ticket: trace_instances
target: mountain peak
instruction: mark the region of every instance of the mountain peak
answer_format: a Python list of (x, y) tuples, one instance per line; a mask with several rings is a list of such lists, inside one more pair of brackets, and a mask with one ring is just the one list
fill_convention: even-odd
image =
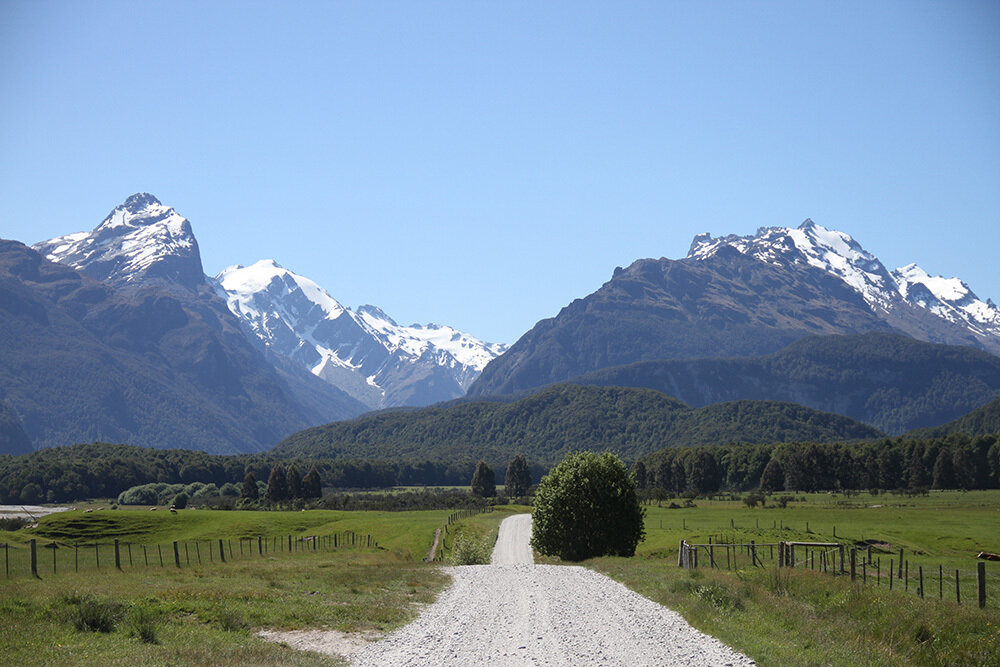
[(153, 195), (149, 193), (142, 192), (130, 195), (119, 208), (124, 208), (130, 212), (137, 213), (151, 206), (160, 206), (161, 202)]
[(153, 195), (143, 192), (131, 195), (90, 232), (78, 232), (35, 244), (34, 249), (50, 260), (71, 266), (95, 278), (118, 284), (137, 283), (146, 277), (162, 279), (193, 289), (205, 283), (198, 246), (189, 222), (172, 208), (165, 206)]
[(799, 225), (798, 229), (805, 231), (810, 230), (817, 226), (815, 222), (811, 218), (807, 218)]

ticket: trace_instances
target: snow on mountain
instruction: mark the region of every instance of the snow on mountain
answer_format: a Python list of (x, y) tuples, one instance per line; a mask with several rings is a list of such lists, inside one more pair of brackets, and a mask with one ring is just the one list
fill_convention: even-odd
[(984, 302), (972, 291), (966, 283), (958, 278), (945, 278), (941, 276), (931, 276), (914, 263), (898, 268), (892, 274), (902, 297), (909, 302), (924, 308), (949, 321), (966, 325), (976, 333), (983, 335), (1000, 337), (1000, 310), (989, 298)]
[(262, 260), (250, 266), (236, 266), (225, 269), (215, 279), (218, 292), (250, 331), (271, 351), (289, 358), (373, 408), (401, 405), (420, 405), (462, 396), (488, 362), (506, 350), (506, 345), (485, 343), (453, 328), (434, 324), (401, 326), (377, 307), (363, 306), (354, 311), (344, 307), (313, 281), (284, 268), (272, 260)]
[(877, 257), (866, 250), (848, 234), (825, 228), (808, 219), (797, 228), (761, 227), (754, 236), (729, 235), (715, 239), (708, 233), (695, 236), (688, 254), (689, 259), (699, 260), (714, 256), (722, 246), (730, 246), (744, 254), (775, 265), (804, 264), (818, 268), (840, 278), (860, 294), (875, 312), (888, 313), (903, 303), (923, 309), (947, 321), (967, 328), (974, 334), (991, 338), (1000, 337), (1000, 310), (989, 300), (981, 301), (964, 282), (957, 278), (932, 277), (913, 263), (889, 273)]
[(147, 278), (165, 278), (192, 288), (204, 281), (199, 250), (189, 222), (170, 207), (164, 206), (154, 196), (147, 193), (136, 193), (118, 206), (92, 232), (78, 232), (35, 244), (33, 248), (50, 260), (71, 266), (96, 278), (118, 284), (138, 283)]
[(808, 219), (797, 228), (771, 227), (760, 228), (755, 236), (730, 235), (716, 239), (707, 234), (696, 235), (687, 258), (703, 259), (714, 255), (720, 247), (731, 246), (744, 254), (775, 265), (803, 263), (819, 268), (840, 278), (863, 296), (870, 306), (884, 310), (889, 308), (896, 297), (895, 280), (878, 259), (845, 233), (827, 229)]

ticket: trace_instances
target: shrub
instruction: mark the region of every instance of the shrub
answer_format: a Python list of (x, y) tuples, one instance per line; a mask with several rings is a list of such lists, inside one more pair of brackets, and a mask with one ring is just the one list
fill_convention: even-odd
[(183, 509), (187, 506), (189, 499), (188, 495), (184, 491), (176, 495), (173, 502), (173, 506), (177, 509)]
[(530, 469), (523, 454), (518, 454), (510, 462), (507, 469), (505, 479), (505, 489), (506, 495), (510, 498), (517, 498), (526, 496), (531, 485)]
[(491, 556), (491, 550), (488, 541), (463, 534), (459, 534), (456, 538), (453, 546), (450, 561), (452, 565), (466, 565), (489, 564)]
[(602, 555), (633, 556), (638, 543), (644, 538), (644, 510), (639, 503), (633, 478), (619, 458), (611, 453), (584, 452), (569, 455), (542, 479), (535, 494), (532, 545), (539, 553), (557, 556), (564, 560), (577, 561)]

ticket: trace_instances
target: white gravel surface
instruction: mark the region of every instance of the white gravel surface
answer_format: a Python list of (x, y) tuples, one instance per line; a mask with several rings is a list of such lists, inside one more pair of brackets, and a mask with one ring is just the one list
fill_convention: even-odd
[(593, 665), (755, 665), (753, 661), (688, 625), (681, 616), (633, 592), (609, 578), (585, 568), (574, 566), (534, 565), (529, 544), (531, 515), (516, 515), (502, 522), (491, 565), (448, 568), (454, 583), (412, 623), (350, 656), (353, 665), (463, 666), (474, 665), (546, 665), (562, 667)]

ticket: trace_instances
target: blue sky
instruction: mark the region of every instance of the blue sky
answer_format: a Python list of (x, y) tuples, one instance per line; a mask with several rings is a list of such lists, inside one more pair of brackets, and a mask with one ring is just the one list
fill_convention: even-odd
[(962, 276), (982, 298), (1000, 299), (1000, 273), (994, 268), (1000, 237), (1000, 4), (994, 2), (432, 2), (37, 2), (0, 0), (0, 236), (29, 242), (91, 228), (130, 193), (148, 190), (192, 221), (207, 272), (267, 257), (314, 279), (345, 305), (377, 304), (403, 324), (431, 321), (453, 325), (489, 341), (512, 342), (537, 321), (598, 288), (620, 266), (642, 257), (683, 257), (696, 232), (749, 234), (764, 225), (797, 226), (804, 218), (851, 234), (891, 268), (915, 261), (931, 273)]

